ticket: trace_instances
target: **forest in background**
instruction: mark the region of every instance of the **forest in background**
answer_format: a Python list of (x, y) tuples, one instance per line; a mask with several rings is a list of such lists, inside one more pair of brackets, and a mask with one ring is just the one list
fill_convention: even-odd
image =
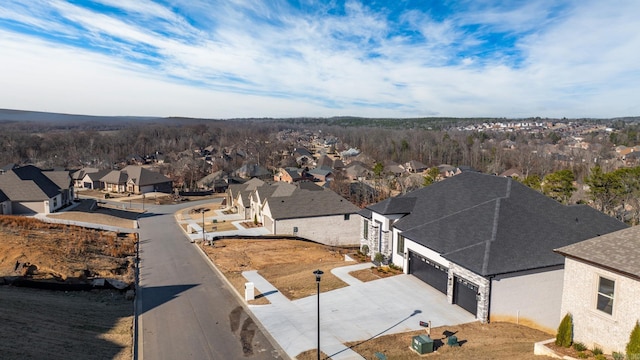
[[(84, 167), (121, 168), (131, 156), (149, 157), (162, 156), (163, 164), (159, 170), (172, 178), (177, 185), (190, 186), (198, 179), (216, 171), (230, 173), (247, 163), (258, 164), (274, 172), (281, 167), (297, 165), (291, 155), (295, 148), (307, 146), (311, 139), (335, 139), (335, 152), (356, 148), (370, 159), (370, 167), (391, 161), (401, 165), (414, 159), (430, 167), (439, 165), (468, 166), (481, 172), (499, 174), (509, 169), (517, 169), (524, 177), (542, 180), (548, 175), (564, 170), (570, 170), (574, 184), (590, 183), (594, 167), (602, 174), (609, 174), (624, 166), (616, 156), (615, 147), (621, 145), (632, 147), (640, 143), (640, 118), (594, 119), (556, 119), (450, 118), (372, 119), (349, 117), (324, 118), (254, 119), (227, 119), (97, 117), (12, 111), (0, 111), (0, 167), (9, 164), (33, 164), (43, 169), (52, 168), (78, 169)], [(493, 130), (475, 131), (463, 130), (467, 125), (500, 122), (541, 122), (558, 125), (536, 130), (508, 131)], [(598, 200), (600, 210), (606, 211), (621, 201)], [(201, 149), (210, 149), (211, 161), (202, 161)]]

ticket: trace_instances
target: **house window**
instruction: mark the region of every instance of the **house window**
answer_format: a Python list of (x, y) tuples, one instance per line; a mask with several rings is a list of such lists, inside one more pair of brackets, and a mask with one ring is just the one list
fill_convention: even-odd
[(346, 221), (350, 219), (350, 214), (344, 214), (344, 220)]
[(396, 250), (397, 254), (402, 255), (404, 255), (404, 243), (405, 239), (403, 235), (398, 234), (397, 246)]
[(368, 239), (369, 225), (369, 224), (368, 220), (364, 220), (363, 235), (363, 239)]
[(599, 277), (599, 282), (597, 300), (597, 309), (611, 315), (613, 311), (614, 290), (615, 286), (615, 281), (601, 277)]

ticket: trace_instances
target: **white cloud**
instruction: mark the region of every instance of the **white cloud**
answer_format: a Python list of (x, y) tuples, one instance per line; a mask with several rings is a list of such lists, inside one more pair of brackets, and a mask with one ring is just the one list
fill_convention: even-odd
[[(561, 3), (562, 12), (556, 12), (554, 3), (543, 1), (524, 2), (522, 6), (506, 8), (487, 7), (481, 1), (470, 12), (457, 12), (442, 21), (416, 9), (406, 12), (399, 21), (422, 34), (427, 41), (418, 42), (393, 30), (399, 25), (360, 1), (347, 1), (344, 15), (334, 16), (315, 6), (316, 12), (297, 11), (281, 1), (189, 2), (187, 8), (178, 3), (166, 7), (150, 1), (98, 0), (103, 4), (121, 9), (129, 15), (118, 18), (65, 2), (41, 2), (34, 8), (14, 3), (0, 4), (0, 16), (40, 30), (51, 29), (65, 38), (85, 39), (101, 52), (86, 50), (63, 41), (51, 42), (0, 27), (0, 66), (11, 71), (0, 79), (0, 107), (96, 114), (226, 117), (261, 116), (322, 116), (345, 115), (376, 116), (598, 116), (634, 115), (639, 109), (634, 98), (640, 74), (636, 51), (640, 48), (640, 27), (633, 17), (640, 12), (638, 1), (620, 1), (613, 5), (599, 2)], [(492, 30), (517, 38), (515, 48), (481, 48)], [(505, 61), (509, 56), (520, 60)]]

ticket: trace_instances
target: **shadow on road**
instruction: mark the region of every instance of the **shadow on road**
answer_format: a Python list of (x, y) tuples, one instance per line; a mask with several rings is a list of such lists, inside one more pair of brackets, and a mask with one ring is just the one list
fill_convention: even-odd
[(138, 290), (142, 293), (142, 302), (140, 311), (140, 315), (174, 299), (184, 292), (199, 285), (200, 284), (187, 284), (185, 285), (175, 285), (151, 287), (142, 287)]

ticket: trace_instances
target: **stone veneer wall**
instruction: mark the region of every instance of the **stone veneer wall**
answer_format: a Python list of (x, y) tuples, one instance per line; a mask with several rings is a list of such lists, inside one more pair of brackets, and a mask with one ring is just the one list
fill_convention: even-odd
[(454, 263), (450, 263), (449, 270), (449, 277), (447, 295), (449, 303), (453, 304), (453, 290), (454, 282), (453, 280), (454, 276), (461, 277), (477, 285), (480, 296), (478, 303), (476, 318), (484, 323), (488, 322), (490, 293), (490, 281), (484, 277), (468, 270)]

